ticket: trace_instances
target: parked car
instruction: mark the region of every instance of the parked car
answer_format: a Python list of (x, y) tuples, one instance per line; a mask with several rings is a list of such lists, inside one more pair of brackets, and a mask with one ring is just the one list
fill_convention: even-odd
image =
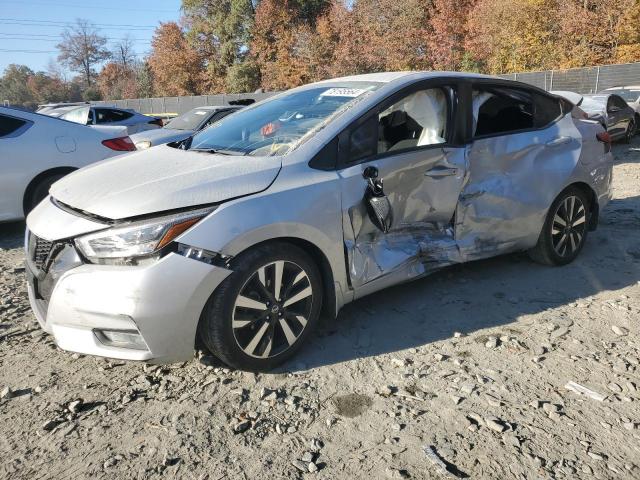
[(636, 126), (640, 126), (640, 85), (632, 85), (628, 86), (613, 87), (605, 90), (601, 93), (610, 93), (615, 94), (621, 97), (626, 101), (629, 106), (633, 108), (636, 114)]
[(162, 119), (147, 116), (130, 109), (124, 109), (112, 107), (92, 106), (93, 105), (73, 106), (67, 106), (60, 106), (44, 111), (45, 115), (55, 116), (78, 124), (93, 126), (119, 126), (126, 127), (129, 135), (147, 130), (162, 128)]
[(152, 146), (174, 142), (183, 140), (239, 109), (243, 107), (233, 106), (204, 106), (192, 110), (188, 112), (173, 118), (166, 123), (162, 129), (137, 133), (131, 137), (135, 144), (137, 149), (145, 149)]
[[(62, 113), (69, 110), (81, 106), (91, 105), (87, 102), (58, 102), (56, 103), (51, 103), (38, 105), (36, 112), (37, 113), (43, 114), (51, 116), (58, 116)], [(52, 113), (55, 109), (56, 113)]]
[(450, 265), (517, 251), (529, 251), (533, 259), (548, 265), (564, 265), (576, 259), (611, 195), (612, 159), (608, 134), (597, 122), (572, 118), (573, 104), (524, 83), (480, 75), (431, 72), (399, 72), (362, 75), (323, 81), (287, 91), (241, 110), (178, 144), (163, 145), (82, 169), (54, 184), (50, 200), (42, 202), (27, 218), (27, 271), (30, 302), (40, 323), (62, 349), (86, 354), (159, 363), (192, 359), (197, 336), (205, 347), (233, 368), (267, 371), (295, 354), (316, 326), (321, 314), (333, 318), (344, 304), (389, 286), (415, 279)]
[(133, 142), (126, 136), (115, 136), (62, 120), (35, 113), (0, 107), (0, 222), (22, 219), (38, 203), (47, 196), (50, 185), (72, 171), (91, 163), (115, 156), (134, 149)]
[(600, 122), (607, 130), (611, 136), (612, 140), (621, 140), (628, 143), (635, 134), (637, 129), (636, 119), (634, 110), (626, 103), (622, 97), (614, 94), (595, 94), (591, 95), (584, 95), (580, 108), (586, 112), (589, 118)]

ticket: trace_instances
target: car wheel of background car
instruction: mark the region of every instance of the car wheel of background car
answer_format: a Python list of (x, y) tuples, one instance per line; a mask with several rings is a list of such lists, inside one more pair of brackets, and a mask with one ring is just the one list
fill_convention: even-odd
[(217, 289), (208, 301), (201, 316), (198, 332), (201, 341), (213, 354), (232, 367), (252, 371), (267, 371), (282, 363), (297, 351), (318, 323), (322, 304), (323, 290), (320, 271), (309, 255), (294, 245), (279, 242), (260, 245), (234, 258), (231, 267), (233, 272)]
[(537, 244), (529, 253), (533, 260), (546, 265), (566, 265), (575, 259), (584, 245), (588, 231), (590, 209), (587, 197), (581, 189), (574, 187), (569, 187), (556, 198), (549, 211)]
[(42, 179), (33, 187), (25, 200), (25, 215), (35, 208), (43, 199), (47, 197), (50, 188), (52, 184), (64, 177), (67, 174), (59, 173), (48, 176)]
[(631, 120), (629, 123), (623, 139), (623, 142), (626, 144), (630, 143), (632, 139), (636, 132), (636, 127), (635, 120)]

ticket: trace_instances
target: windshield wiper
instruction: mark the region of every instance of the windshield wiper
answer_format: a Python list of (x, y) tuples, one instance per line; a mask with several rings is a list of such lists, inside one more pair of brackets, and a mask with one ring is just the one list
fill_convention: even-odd
[(209, 153), (214, 154), (227, 155), (244, 156), (247, 152), (240, 151), (221, 149), (199, 148), (192, 148), (188, 151), (193, 151)]

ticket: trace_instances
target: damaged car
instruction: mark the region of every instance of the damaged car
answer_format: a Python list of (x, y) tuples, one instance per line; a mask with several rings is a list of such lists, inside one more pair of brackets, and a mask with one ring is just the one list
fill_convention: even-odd
[(291, 357), (303, 345), (322, 317), (335, 317), (343, 305), (384, 288), (421, 277), (447, 266), (512, 252), (529, 251), (533, 259), (547, 265), (566, 265), (577, 257), (611, 195), (612, 160), (609, 136), (597, 122), (573, 117), (573, 103), (526, 84), (482, 75), (434, 72), (401, 72), (359, 75), (319, 82), (284, 92), (237, 112), (187, 140), (137, 152), (80, 170), (52, 185), (49, 196), (28, 216), (25, 242), (29, 298), (40, 324), (64, 351), (159, 363), (190, 360), (198, 344), (232, 367), (249, 370), (269, 370)]

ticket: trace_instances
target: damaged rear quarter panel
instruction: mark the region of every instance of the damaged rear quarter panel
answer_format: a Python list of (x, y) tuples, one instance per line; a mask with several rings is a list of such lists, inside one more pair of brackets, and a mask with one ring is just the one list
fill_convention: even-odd
[(549, 207), (557, 195), (569, 184), (580, 179), (580, 172), (576, 172), (581, 152), (581, 137), (570, 115), (565, 115), (562, 119), (545, 129), (479, 139), (469, 146), (467, 155), (468, 177), (459, 202), (456, 217), (456, 238), (464, 261), (483, 258), (511, 251), (524, 250), (535, 246), (544, 222)]

